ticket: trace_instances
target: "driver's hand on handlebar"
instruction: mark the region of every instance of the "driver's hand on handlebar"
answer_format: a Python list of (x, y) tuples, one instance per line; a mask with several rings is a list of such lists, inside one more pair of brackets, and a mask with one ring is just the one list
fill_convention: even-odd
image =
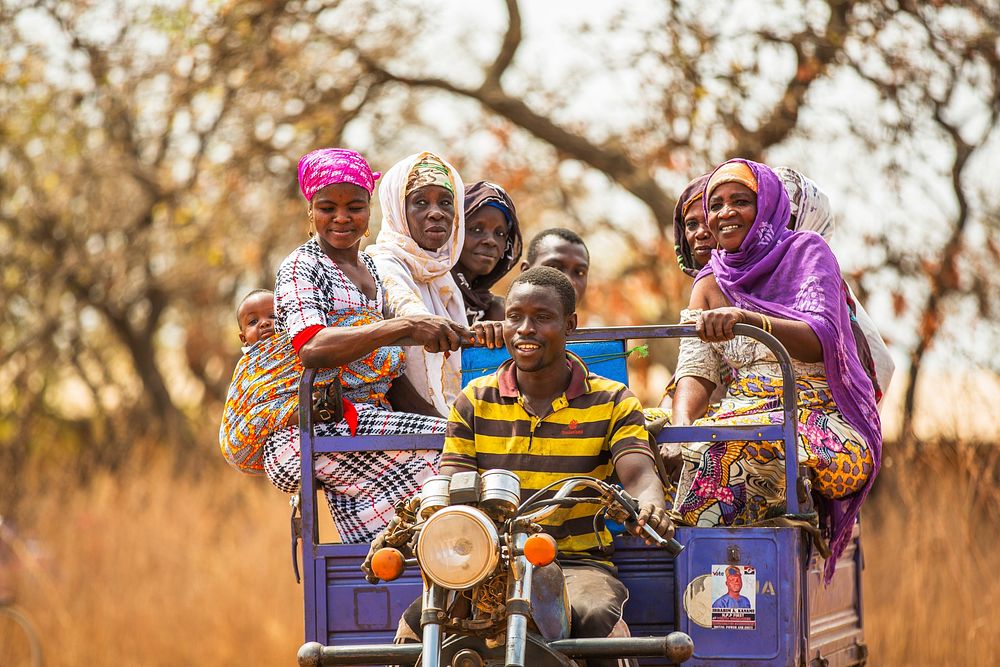
[(433, 353), (455, 351), (459, 349), (463, 343), (472, 343), (475, 337), (465, 326), (443, 317), (432, 315), (420, 315), (408, 317), (413, 326), (411, 337), (423, 346), (425, 351)]
[[(674, 525), (665, 508), (656, 506), (653, 502), (642, 502), (639, 506), (637, 526), (630, 527), (631, 532), (640, 537), (644, 535), (640, 526), (647, 525), (665, 539), (669, 539), (673, 538), (675, 531)], [(653, 540), (646, 538), (646, 544), (654, 544)]]
[(479, 346), (483, 346), (489, 349), (502, 348), (504, 344), (502, 328), (502, 322), (498, 321), (486, 321), (482, 322), (478, 322), (472, 325), (472, 331), (475, 338), (475, 344)]

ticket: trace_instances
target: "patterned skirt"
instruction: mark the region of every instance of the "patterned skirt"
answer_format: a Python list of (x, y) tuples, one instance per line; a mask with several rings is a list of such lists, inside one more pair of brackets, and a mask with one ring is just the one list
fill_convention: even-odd
[[(686, 442), (682, 445), (683, 467), (673, 501), (673, 509), (687, 525), (711, 526), (752, 524), (783, 510), (785, 502), (785, 455), (783, 443), (779, 441)], [(837, 408), (824, 376), (806, 375), (798, 378), (798, 461), (814, 471), (813, 489), (826, 498), (840, 499), (860, 490), (871, 473), (872, 459), (867, 443), (845, 420)], [(720, 405), (713, 407), (708, 416), (694, 422), (699, 426), (766, 425), (783, 423), (783, 414), (780, 410), (781, 378), (743, 372), (734, 379)], [(656, 408), (645, 410), (647, 420), (670, 416), (667, 411)]]
[[(394, 516), (394, 503), (417, 492), (424, 481), (439, 470), (440, 451), (434, 450), (410, 451), (384, 451), (316, 454), (314, 468), (317, 480), (322, 484), (335, 525), (343, 543), (368, 543)], [(358, 416), (357, 436), (445, 433), (446, 419), (392, 411), (366, 404), (357, 404)], [(299, 490), (301, 472), (299, 431), (297, 426), (277, 431), (268, 438), (264, 453), (264, 469), (273, 485), (284, 492), (295, 493)], [(315, 428), (316, 436), (346, 436), (350, 433), (344, 421), (337, 423), (316, 423)]]

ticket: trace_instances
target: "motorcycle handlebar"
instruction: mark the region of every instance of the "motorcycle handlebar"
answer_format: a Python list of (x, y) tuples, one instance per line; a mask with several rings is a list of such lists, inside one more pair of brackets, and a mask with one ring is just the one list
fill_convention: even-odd
[[(601, 498), (571, 499), (569, 495), (579, 487), (590, 488), (598, 491), (605, 497), (610, 496), (630, 514), (631, 522), (637, 523), (639, 511), (639, 502), (619, 486), (606, 483), (591, 477), (575, 477), (561, 480), (562, 486), (551, 499), (543, 501), (547, 506), (530, 512), (520, 517), (536, 523), (545, 519), (565, 504), (560, 501), (575, 500), (582, 502), (603, 502)], [(665, 538), (645, 523), (641, 528), (643, 533), (658, 545), (664, 548), (675, 558), (685, 547), (673, 538)], [(517, 509), (519, 513), (539, 502), (536, 498), (554, 485), (549, 485), (532, 496)]]

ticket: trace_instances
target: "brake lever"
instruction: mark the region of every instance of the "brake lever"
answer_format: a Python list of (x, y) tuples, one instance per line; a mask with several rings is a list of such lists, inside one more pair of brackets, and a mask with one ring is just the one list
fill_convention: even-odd
[[(612, 493), (622, 506), (626, 508), (630, 516), (629, 522), (638, 526), (639, 504), (637, 499), (633, 497), (619, 485), (610, 485)], [(640, 528), (648, 538), (652, 540), (658, 545), (666, 549), (674, 558), (682, 552), (685, 547), (674, 538), (667, 539), (663, 537), (647, 524), (643, 524)]]

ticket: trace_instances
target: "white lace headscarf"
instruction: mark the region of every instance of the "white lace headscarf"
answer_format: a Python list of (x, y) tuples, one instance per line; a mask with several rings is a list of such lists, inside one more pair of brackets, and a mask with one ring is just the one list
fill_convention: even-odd
[(829, 243), (834, 232), (835, 222), (828, 196), (820, 189), (816, 183), (799, 172), (787, 167), (779, 167), (774, 170), (780, 179), (789, 198), (794, 231), (816, 231)]
[[(464, 184), (457, 170), (446, 161), (432, 153), (425, 152), (411, 155), (398, 162), (384, 174), (379, 182), (378, 193), (382, 216), (381, 228), (375, 243), (366, 250), (374, 259), (385, 289), (386, 317), (397, 317), (424, 314), (440, 315), (466, 326), (467, 320), (463, 296), (451, 273), (452, 267), (458, 262), (464, 242), (465, 228), (463, 198)], [(427, 157), (434, 158), (446, 167), (455, 196), (455, 217), (449, 241), (439, 251), (429, 251), (420, 247), (410, 234), (405, 213), (406, 184), (413, 168)], [(406, 348), (406, 375), (420, 395), (424, 396), (444, 415), (448, 415), (451, 403), (461, 389), (461, 352), (451, 353), (447, 358), (441, 353), (431, 354), (415, 346)]]

